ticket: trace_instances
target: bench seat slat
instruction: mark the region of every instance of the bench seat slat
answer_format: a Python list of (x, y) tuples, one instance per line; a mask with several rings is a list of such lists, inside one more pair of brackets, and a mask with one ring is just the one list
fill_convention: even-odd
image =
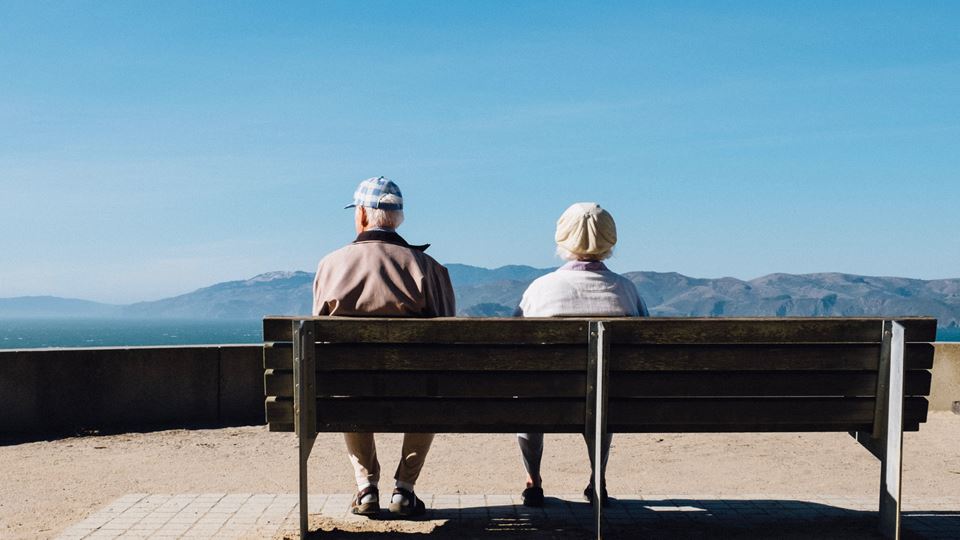
[[(334, 431), (512, 432), (519, 431), (577, 432), (582, 429), (585, 410), (583, 400), (532, 399), (471, 399), (453, 400), (385, 398), (376, 399), (319, 398), (317, 413), (318, 432)], [(648, 398), (611, 400), (608, 420), (611, 431), (648, 432), (688, 431), (691, 425), (702, 431), (785, 431), (785, 427), (803, 427), (802, 431), (842, 432), (864, 430), (873, 426), (874, 400), (870, 398)], [(280, 425), (292, 423), (293, 415), (292, 401), (276, 399), (267, 401), (268, 422)], [(927, 399), (914, 397), (904, 400), (904, 424), (911, 426), (926, 420)]]
[[(773, 426), (768, 425), (756, 426), (745, 424), (734, 426), (721, 426), (705, 424), (686, 424), (686, 425), (667, 428), (660, 426), (653, 427), (641, 433), (712, 433), (735, 432), (824, 432), (819, 426), (806, 424), (785, 424)], [(294, 432), (294, 423), (270, 423), (268, 427), (270, 432)], [(919, 431), (920, 423), (904, 423), (903, 432), (914, 432)], [(870, 426), (857, 426), (849, 431), (864, 431)], [(409, 425), (408, 429), (399, 430), (405, 432), (415, 432), (417, 428)], [(488, 431), (476, 431), (476, 433), (491, 433)], [(454, 428), (445, 432), (457, 432)], [(517, 429), (517, 433), (524, 430)], [(630, 432), (625, 432), (628, 436)]]
[[(619, 429), (632, 430), (634, 426), (701, 424), (736, 424), (751, 425), (802, 424), (830, 426), (849, 425), (855, 424), (872, 427), (875, 402), (874, 398), (709, 398), (697, 399), (641, 398), (611, 399), (608, 422)], [(911, 423), (925, 421), (927, 412), (927, 399), (920, 397), (904, 398), (904, 422)]]
[[(510, 432), (519, 426), (542, 426), (545, 431), (582, 432), (585, 413), (585, 402), (584, 398), (570, 399), (470, 399), (452, 400), (388, 398), (318, 398), (317, 411), (318, 431), (387, 431), (391, 432), (414, 431)], [(293, 418), (292, 399), (267, 400), (268, 421), (283, 424), (291, 422)], [(406, 426), (397, 429), (392, 426)], [(447, 430), (447, 426), (457, 428)]]
[[(836, 429), (826, 430), (820, 425), (802, 424), (755, 425), (748, 424), (730, 425), (687, 424), (680, 426), (650, 426), (646, 429), (637, 430), (632, 433), (752, 433), (761, 432), (776, 433), (819, 432), (843, 432), (845, 429)], [(460, 429), (454, 424), (441, 429), (436, 429), (434, 433), (509, 433), (530, 431), (515, 425), (515, 429), (497, 430), (479, 428), (467, 429)], [(294, 424), (270, 423), (269, 432), (294, 432)], [(920, 423), (904, 423), (903, 432), (915, 432), (919, 430)], [(398, 426), (394, 432), (417, 432), (420, 428), (416, 426)], [(847, 432), (867, 431), (870, 425), (851, 425)], [(566, 433), (559, 429), (554, 431), (543, 430), (546, 433)], [(620, 431), (610, 429), (610, 433), (620, 433)], [(385, 429), (379, 429), (378, 432), (390, 432)], [(623, 431), (628, 437), (631, 431)]]
[[(391, 397), (580, 397), (585, 395), (585, 372), (555, 372), (532, 375), (520, 372), (398, 372), (388, 373), (339, 371), (319, 374), (317, 382), (317, 396)], [(877, 383), (877, 372), (806, 371), (802, 372), (615, 372), (610, 377), (610, 397), (643, 396), (647, 397), (750, 396), (874, 396)], [(293, 374), (289, 371), (269, 370), (264, 377), (267, 396), (293, 397)], [(927, 370), (907, 371), (905, 381), (905, 396), (923, 396), (930, 393), (931, 376)]]

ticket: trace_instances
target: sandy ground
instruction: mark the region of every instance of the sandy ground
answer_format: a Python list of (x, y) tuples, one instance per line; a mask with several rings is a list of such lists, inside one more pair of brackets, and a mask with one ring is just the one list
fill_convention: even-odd
[[(119, 497), (131, 493), (295, 493), (297, 489), (296, 440), (292, 433), (269, 433), (263, 426), (206, 430), (182, 430), (102, 436), (86, 436), (0, 446), (0, 538), (49, 538)], [(637, 434), (616, 436), (608, 471), (610, 494), (660, 495), (709, 498), (757, 496), (876, 498), (879, 481), (879, 462), (846, 434)], [(521, 491), (525, 477), (513, 435), (438, 435), (417, 488), (420, 493), (510, 494)], [(904, 499), (960, 498), (960, 415), (932, 412), (920, 432), (905, 434)], [(582, 437), (571, 435), (547, 435), (543, 474), (546, 494), (580, 492), (590, 475)], [(321, 434), (311, 455), (311, 493), (353, 493), (354, 485), (340, 434)], [(379, 453), (386, 476), (393, 472), (399, 452), (399, 434), (378, 434)]]

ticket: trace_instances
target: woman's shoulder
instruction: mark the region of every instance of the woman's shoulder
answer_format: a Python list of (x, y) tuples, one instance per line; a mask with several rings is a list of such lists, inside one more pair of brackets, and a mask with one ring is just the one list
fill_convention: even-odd
[(527, 293), (534, 292), (539, 290), (548, 289), (563, 285), (566, 281), (561, 273), (561, 269), (558, 269), (543, 275), (533, 280), (527, 287), (526, 291)]

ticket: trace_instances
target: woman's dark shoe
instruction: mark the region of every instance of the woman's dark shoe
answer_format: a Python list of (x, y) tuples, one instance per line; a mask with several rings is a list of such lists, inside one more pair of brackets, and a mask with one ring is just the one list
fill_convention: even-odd
[[(379, 501), (379, 492), (377, 486), (368, 486), (356, 494), (351, 504), (350, 512), (355, 515), (370, 516), (378, 514), (380, 510)], [(369, 495), (372, 495), (372, 499), (365, 503), (361, 501)]]
[[(413, 517), (422, 515), (426, 513), (425, 503), (415, 496), (414, 492), (398, 487), (394, 491), (389, 508), (390, 512), (405, 517)], [(401, 495), (401, 500), (396, 502), (396, 495)]]
[[(583, 493), (585, 500), (592, 506), (594, 503), (594, 494), (595, 490), (594, 486), (591, 484), (586, 487)], [(609, 506), (609, 496), (606, 487), (603, 487), (601, 494), (601, 505), (605, 507)]]
[(532, 486), (523, 490), (521, 497), (523, 505), (529, 507), (542, 507), (544, 504), (544, 493), (541, 487)]

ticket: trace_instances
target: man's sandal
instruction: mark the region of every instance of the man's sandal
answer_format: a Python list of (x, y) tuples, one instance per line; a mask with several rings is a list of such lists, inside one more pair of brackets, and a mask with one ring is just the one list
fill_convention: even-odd
[(402, 496), (402, 500), (398, 502), (394, 502), (394, 498), (391, 498), (391, 502), (389, 508), (390, 512), (405, 517), (412, 517), (422, 515), (426, 513), (425, 503), (417, 497), (413, 492), (403, 488), (397, 487), (393, 493), (394, 497), (398, 494)]
[[(370, 516), (376, 515), (380, 512), (379, 497), (379, 492), (377, 487), (371, 485), (359, 491), (355, 496), (351, 504), (350, 512), (355, 515)], [(374, 499), (363, 504), (362, 500), (368, 495), (372, 495)]]

